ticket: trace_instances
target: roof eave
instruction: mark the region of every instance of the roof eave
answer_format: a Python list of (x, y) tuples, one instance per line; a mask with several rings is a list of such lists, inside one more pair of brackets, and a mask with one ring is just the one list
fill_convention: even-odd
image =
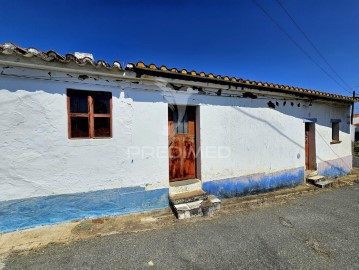
[(290, 94), (294, 95), (298, 97), (305, 97), (335, 101), (343, 103), (353, 104), (354, 102), (358, 102), (358, 100), (346, 99), (335, 97), (327, 96), (323, 94), (310, 93), (298, 90), (285, 89), (267, 86), (261, 85), (256, 85), (248, 83), (242, 83), (237, 81), (225, 80), (221, 79), (198, 76), (194, 76), (189, 74), (180, 73), (176, 73), (164, 70), (153, 69), (149, 68), (138, 67), (134, 65), (131, 69), (139, 76), (143, 75), (158, 76), (167, 78), (180, 79), (188, 81), (195, 81), (225, 85), (230, 85), (240, 87), (245, 87), (251, 89), (263, 90), (280, 93)]

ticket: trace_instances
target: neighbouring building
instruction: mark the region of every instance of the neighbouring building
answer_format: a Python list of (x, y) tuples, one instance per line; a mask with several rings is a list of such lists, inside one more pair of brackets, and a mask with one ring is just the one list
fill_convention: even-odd
[(355, 142), (353, 141), (358, 141), (359, 139), (359, 114), (354, 114), (353, 117), (352, 134), (352, 141)]
[(10, 43), (0, 44), (0, 156), (0, 233), (46, 224), (50, 224), (82, 218), (124, 214), (168, 207), (169, 189), (184, 180), (196, 179), (204, 191), (220, 198), (240, 196), (304, 184), (306, 171), (317, 171), (320, 175), (335, 177), (349, 173), (352, 167), (350, 112), (355, 100), (349, 97), (294, 87), (227, 77), (142, 63), (122, 65), (116, 61), (111, 65), (103, 61), (95, 61), (90, 54), (60, 55), (54, 51), (43, 52), (33, 48), (24, 49)]

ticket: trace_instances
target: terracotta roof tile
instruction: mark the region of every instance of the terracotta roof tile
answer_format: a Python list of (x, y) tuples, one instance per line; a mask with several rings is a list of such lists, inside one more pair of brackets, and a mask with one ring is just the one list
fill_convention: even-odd
[(101, 60), (95, 61), (89, 57), (79, 58), (72, 54), (67, 54), (64, 56), (52, 50), (45, 52), (39, 50), (34, 48), (29, 48), (25, 49), (11, 43), (0, 44), (0, 53), (9, 55), (14, 54), (21, 55), (28, 58), (34, 57), (38, 57), (44, 61), (49, 62), (71, 63), (71, 62), (81, 66), (91, 65), (98, 68), (104, 68), (108, 70), (114, 69), (123, 70), (123, 68), (119, 62), (115, 61), (111, 65), (105, 61)]
[[(207, 74), (203, 72), (193, 71), (189, 72), (185, 69), (181, 69), (181, 73), (190, 76), (194, 80), (198, 77), (203, 77), (214, 80), (214, 82), (223, 81), (227, 81), (231, 82), (251, 85), (263, 87), (267, 90), (276, 89), (287, 91), (292, 94), (296, 92), (299, 92), (316, 96), (327, 97), (332, 99), (348, 101), (355, 101), (355, 102), (359, 101), (359, 98), (355, 98), (355, 100), (351, 97), (335, 94), (308, 89), (300, 88), (293, 86), (275, 84), (266, 82), (245, 80), (241, 78), (233, 78), (235, 77), (230, 78), (227, 76), (216, 75), (216, 76), (211, 73)], [(136, 64), (132, 64), (136, 69), (145, 71), (149, 69), (153, 69), (154, 64), (148, 65), (141, 61)], [(156, 70), (167, 72), (170, 73), (178, 72), (176, 68), (168, 68), (162, 65), (161, 68)]]
[[(134, 69), (146, 71), (156, 71), (161, 72), (164, 74), (176, 74), (179, 76), (188, 76), (195, 80), (199, 78), (211, 80), (215, 83), (219, 83), (222, 81), (228, 83), (235, 83), (251, 85), (260, 87), (260, 89), (271, 90), (280, 89), (292, 94), (296, 92), (300, 92), (316, 96), (326, 97), (331, 99), (349, 101), (347, 102), (359, 101), (359, 98), (355, 98), (355, 100), (351, 97), (306, 89), (290, 86), (257, 81), (251, 81), (239, 78), (217, 75), (216, 76), (211, 73), (207, 74), (203, 72), (193, 71), (188, 71), (185, 69), (179, 70), (175, 68), (169, 68), (164, 65), (158, 67), (154, 64), (147, 65), (141, 61), (136, 64), (132, 64), (128, 65), (127, 69)], [(88, 57), (78, 58), (73, 54), (62, 55), (52, 50), (45, 52), (39, 50), (35, 48), (23, 48), (11, 43), (0, 44), (0, 53), (9, 55), (13, 54), (20, 55), (27, 58), (37, 57), (44, 61), (49, 62), (74, 63), (81, 67), (89, 65), (99, 68), (103, 68), (107, 70), (111, 70), (115, 69), (120, 70), (125, 70), (117, 60), (111, 64), (110, 64), (105, 61), (101, 60), (96, 61)]]

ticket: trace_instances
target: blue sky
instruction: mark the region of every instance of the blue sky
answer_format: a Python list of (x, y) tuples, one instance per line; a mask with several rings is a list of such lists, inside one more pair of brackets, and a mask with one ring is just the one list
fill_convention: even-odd
[(96, 60), (101, 59), (108, 61), (134, 62), (141, 61), (191, 70), (202, 71), (243, 78), (291, 85), (335, 93), (349, 95), (354, 87), (359, 93), (359, 0), (279, 0), (327, 60), (348, 86), (343, 83), (328, 67), (290, 20), (275, 0), (256, 0), (291, 36), (305, 51), (315, 61), (344, 87), (341, 87), (329, 77), (315, 64), (254, 4), (253, 0), (229, 1), (135, 1), (99, 1), (50, 1), (20, 1), (2, 1), (0, 8), (0, 43), (11, 42), (23, 47), (34, 47), (46, 51), (52, 49), (62, 54), (78, 51), (92, 53)]

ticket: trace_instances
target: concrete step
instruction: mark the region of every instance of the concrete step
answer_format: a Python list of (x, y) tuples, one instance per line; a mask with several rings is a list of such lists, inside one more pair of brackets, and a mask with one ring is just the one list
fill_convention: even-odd
[(169, 191), (170, 195), (174, 195), (177, 194), (190, 192), (203, 189), (202, 188), (202, 183), (200, 180), (196, 179), (190, 179), (186, 180), (171, 182), (170, 184)]
[(306, 169), (305, 174), (306, 179), (308, 177), (317, 176), (318, 175), (318, 171), (316, 170), (307, 170)]
[(206, 200), (208, 197), (207, 193), (200, 189), (201, 190), (197, 190), (189, 192), (184, 193), (170, 194), (169, 197), (170, 201), (174, 204), (179, 204), (188, 203), (201, 200)]
[(325, 188), (333, 186), (333, 181), (329, 180), (321, 180), (323, 181), (319, 181), (315, 183), (315, 185), (321, 188)]
[(325, 178), (327, 177), (318, 175), (316, 176), (311, 176), (306, 178), (307, 182), (310, 182), (315, 184), (316, 182), (325, 180)]
[(216, 196), (207, 194), (203, 191), (199, 192), (191, 192), (183, 194), (173, 195), (169, 196), (170, 201), (170, 205), (174, 213), (178, 219), (186, 219), (194, 217), (204, 216), (208, 216), (213, 215), (216, 211), (220, 210), (221, 202)]

